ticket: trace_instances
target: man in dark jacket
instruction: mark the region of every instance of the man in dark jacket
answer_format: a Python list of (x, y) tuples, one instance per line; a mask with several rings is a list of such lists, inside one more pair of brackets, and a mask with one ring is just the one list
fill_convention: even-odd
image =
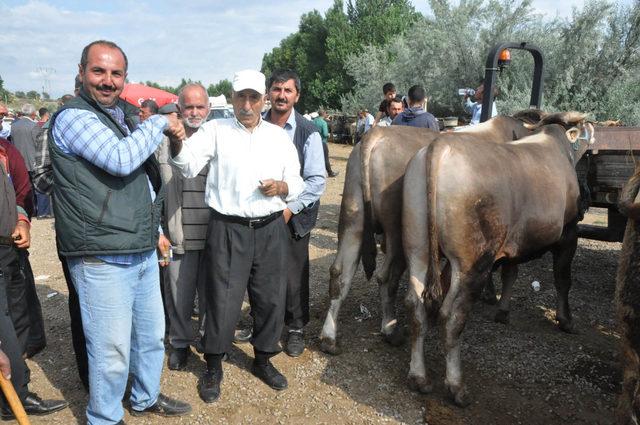
[(396, 116), (391, 125), (401, 125), (418, 127), (429, 128), (435, 131), (439, 131), (439, 126), (437, 121), (433, 115), (423, 109), (423, 107), (426, 97), (425, 89), (419, 85), (413, 85), (408, 92), (408, 108)]

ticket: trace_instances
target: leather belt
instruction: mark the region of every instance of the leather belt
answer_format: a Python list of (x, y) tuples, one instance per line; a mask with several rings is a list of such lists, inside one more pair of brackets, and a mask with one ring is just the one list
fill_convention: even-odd
[(14, 246), (15, 241), (13, 237), (9, 236), (0, 236), (0, 245), (9, 246)]
[(239, 224), (243, 225), (252, 229), (257, 229), (263, 227), (272, 222), (278, 218), (282, 216), (282, 211), (278, 211), (269, 215), (261, 217), (252, 218), (236, 216), (226, 215), (220, 213), (212, 209), (212, 216), (222, 221)]

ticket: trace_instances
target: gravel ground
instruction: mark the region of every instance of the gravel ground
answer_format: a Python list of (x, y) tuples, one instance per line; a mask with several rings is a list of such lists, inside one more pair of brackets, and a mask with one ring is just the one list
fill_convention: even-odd
[[(217, 423), (340, 424), (387, 423), (472, 424), (543, 424), (612, 423), (616, 395), (619, 391), (621, 375), (618, 359), (618, 335), (615, 329), (613, 303), (616, 265), (620, 244), (581, 240), (574, 263), (574, 285), (569, 298), (579, 334), (566, 335), (554, 325), (555, 303), (550, 254), (521, 267), (513, 298), (510, 324), (506, 326), (492, 322), (495, 307), (476, 303), (464, 332), (463, 364), (473, 403), (465, 409), (454, 407), (446, 398), (443, 384), (444, 364), (439, 337), (433, 329), (429, 331), (425, 355), (435, 383), (434, 393), (425, 396), (410, 391), (405, 384), (410, 354), (408, 344), (391, 348), (380, 339), (377, 286), (365, 280), (362, 270), (357, 272), (352, 289), (340, 316), (339, 339), (343, 354), (333, 357), (320, 352), (318, 338), (328, 301), (328, 269), (334, 257), (337, 243), (337, 225), (346, 161), (351, 150), (349, 146), (330, 144), (332, 166), (342, 174), (329, 180), (321, 211), (319, 223), (311, 238), (311, 320), (306, 333), (308, 348), (300, 358), (292, 359), (281, 353), (273, 362), (289, 379), (289, 390), (275, 393), (249, 373), (253, 353), (248, 345), (237, 345), (225, 365), (221, 400), (208, 406), (197, 397), (196, 382), (205, 364), (200, 357), (192, 356), (186, 372), (164, 371), (162, 379), (163, 393), (189, 401), (194, 406), (191, 416), (171, 419), (152, 417), (139, 418), (125, 417), (128, 424), (204, 424)], [(70, 402), (70, 409), (42, 418), (32, 417), (33, 424), (64, 424), (83, 423), (87, 398), (77, 376), (70, 337), (66, 287), (56, 255), (52, 220), (36, 220), (33, 225), (31, 259), (45, 316), (48, 348), (28, 363), (32, 371), (31, 389), (46, 398), (64, 398)], [(371, 311), (371, 318), (361, 320), (360, 306)], [(541, 281), (541, 290), (535, 293), (529, 284), (534, 280)], [(406, 289), (406, 277), (402, 279), (400, 301)], [(405, 324), (403, 308), (399, 302), (400, 317)]]

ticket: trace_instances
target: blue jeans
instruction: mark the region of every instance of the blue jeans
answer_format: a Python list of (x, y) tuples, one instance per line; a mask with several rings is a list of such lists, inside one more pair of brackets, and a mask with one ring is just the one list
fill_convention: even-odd
[(142, 410), (154, 404), (158, 396), (164, 355), (164, 315), (159, 283), (159, 271), (155, 250), (134, 256), (132, 265), (109, 264), (94, 257), (67, 257), (70, 273), (79, 298), (88, 354), (90, 395), (87, 410), (88, 424), (115, 424), (124, 417), (122, 402), (129, 373), (132, 374), (131, 406), (136, 410)]

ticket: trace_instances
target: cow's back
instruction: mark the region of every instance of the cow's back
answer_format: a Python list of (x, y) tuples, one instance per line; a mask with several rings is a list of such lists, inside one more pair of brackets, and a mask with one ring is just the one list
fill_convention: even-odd
[(386, 220), (392, 217), (397, 219), (399, 224), (402, 205), (402, 185), (407, 165), (416, 152), (436, 138), (439, 134), (427, 129), (401, 126), (382, 127), (375, 144), (372, 149), (369, 165), (370, 184), (375, 221), (377, 227)]
[(516, 258), (529, 255), (559, 239), (566, 224), (575, 218), (578, 212), (579, 192), (576, 174), (568, 158), (550, 144), (537, 143), (542, 138), (549, 135), (539, 134), (517, 141), (499, 144), (476, 139), (471, 145), (454, 141), (438, 140), (437, 143), (447, 145), (448, 153), (432, 166), (437, 166), (436, 207), (440, 229), (447, 231), (443, 249), (450, 255), (456, 255), (465, 258), (478, 258), (479, 252), (495, 253), (496, 260), (503, 257)]

